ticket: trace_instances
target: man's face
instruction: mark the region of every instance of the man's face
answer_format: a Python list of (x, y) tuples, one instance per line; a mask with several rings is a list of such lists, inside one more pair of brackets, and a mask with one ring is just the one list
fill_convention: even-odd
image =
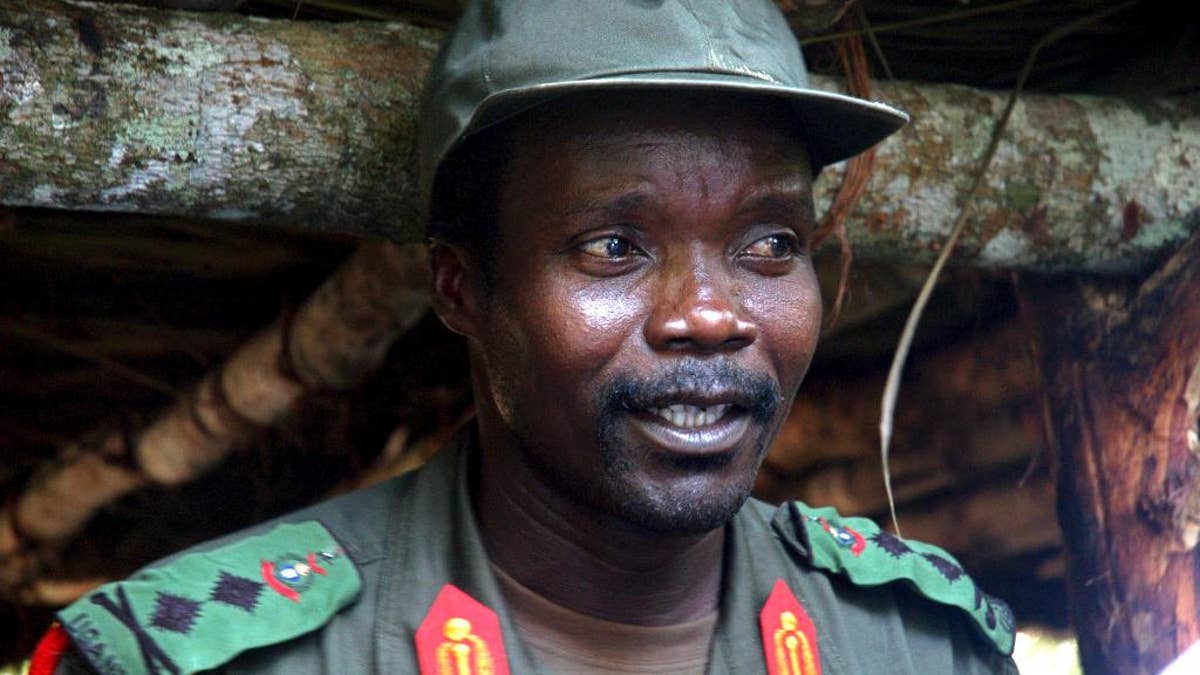
[(499, 238), (492, 289), (483, 295), (474, 345), (482, 422), (493, 419), (512, 441), (513, 457), (564, 498), (644, 530), (674, 534), (706, 532), (725, 523), (747, 498), (764, 454), (788, 410), (815, 348), (821, 316), (820, 296), (807, 249), (813, 222), (810, 169), (800, 141), (788, 132), (781, 110), (761, 102), (673, 95), (620, 99), (600, 97), (527, 115), (515, 134), (514, 151), (499, 186)]

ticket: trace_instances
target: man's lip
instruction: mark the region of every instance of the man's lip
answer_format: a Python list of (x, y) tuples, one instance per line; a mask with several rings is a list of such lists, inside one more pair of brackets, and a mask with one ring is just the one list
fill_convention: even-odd
[(754, 404), (753, 399), (742, 393), (734, 391), (713, 390), (711, 391), (692, 391), (674, 392), (654, 397), (653, 399), (641, 401), (633, 401), (626, 403), (635, 409), (649, 409), (662, 408), (677, 404), (687, 405), (703, 408), (709, 408), (721, 405), (729, 405), (744, 409), (749, 408)]
[(654, 446), (670, 454), (694, 456), (713, 456), (730, 453), (736, 450), (747, 434), (751, 423), (751, 417), (745, 409), (734, 406), (717, 422), (702, 427), (686, 428), (675, 426), (652, 411), (646, 410), (633, 411), (629, 418), (634, 429)]

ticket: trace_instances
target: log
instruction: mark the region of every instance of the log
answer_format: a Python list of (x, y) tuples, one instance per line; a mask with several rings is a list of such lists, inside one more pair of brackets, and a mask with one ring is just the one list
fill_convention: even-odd
[[(891, 468), (903, 534), (938, 544), (965, 558), (978, 558), (980, 550), (998, 558), (1060, 547), (1062, 538), (1054, 518), (1053, 483), (1042, 462), (1041, 397), (1033, 374), (1028, 331), (1020, 322), (1010, 321), (914, 361), (900, 405)], [(814, 373), (805, 384), (766, 459), (756, 485), (756, 496), (775, 502), (793, 499), (837, 507), (843, 514), (881, 517), (888, 513), (878, 447), (877, 427), (884, 372), (850, 377), (836, 373)]]
[(934, 543), (952, 552), (969, 567), (983, 566), (984, 560), (992, 563), (1038, 552), (1062, 550), (1062, 537), (1054, 519), (1055, 490), (1053, 481), (1044, 476), (1023, 485), (997, 483), (978, 486), (969, 493), (932, 501), (918, 509), (910, 509), (902, 521), (903, 536)]
[[(1036, 382), (1032, 375), (1027, 332), (1019, 322), (1009, 322), (913, 361), (905, 387), (908, 392), (898, 407), (894, 458), (901, 463), (912, 457), (921, 462), (934, 462), (947, 471), (974, 472), (986, 465), (1002, 464), (1030, 456), (1041, 443), (1039, 427), (1023, 421), (1025, 416), (1038, 414)], [(881, 395), (886, 373), (872, 372), (850, 377), (838, 372), (809, 374), (788, 416), (768, 454), (764, 465), (776, 476), (797, 479), (826, 467), (863, 462), (879, 471), (878, 422)], [(871, 503), (882, 496), (882, 482), (879, 488)], [(850, 503), (831, 502), (851, 510)], [(874, 507), (852, 509), (859, 512), (872, 511)]]
[(344, 390), (355, 386), (381, 364), (391, 343), (422, 316), (428, 305), (425, 247), (376, 241), (365, 244), (288, 319), (263, 330), (141, 431), (103, 429), (67, 447), (33, 477), (26, 489), (0, 511), (0, 587), (10, 591), (35, 577), (38, 562), (49, 557), (83, 527), (96, 511), (134, 490), (150, 485), (177, 485), (200, 476), (262, 430), (285, 418), (308, 392), (315, 390)]
[(415, 129), (415, 99), (441, 33), (398, 23), (319, 23), (264, 20), (229, 14), (176, 12), (137, 7), (41, 0), (15, 0), (0, 11), (0, 202), (11, 205), (183, 215), (241, 222), (291, 224), (321, 229), (412, 235), (420, 231), (411, 189), (415, 182), (409, 157)]
[(1200, 637), (1200, 429), (1200, 235), (1195, 236), (1158, 272), (1140, 285), (1054, 279), (1027, 282), (1021, 295), (1040, 325), (1044, 369), (1059, 458), (1059, 513), (1067, 549), (1068, 597), (1085, 668), (1089, 674), (1135, 675), (1156, 673)]
[[(948, 497), (963, 486), (975, 483), (1007, 483), (1013, 501), (1021, 500), (1031, 490), (1023, 490), (1018, 480), (1039, 450), (1036, 440), (1030, 439), (1031, 431), (1008, 419), (1010, 410), (999, 410), (992, 419), (978, 414), (966, 414), (955, 420), (952, 428), (929, 432), (937, 440), (928, 447), (904, 446), (905, 453), (894, 456), (890, 462), (896, 502), (904, 534), (910, 535), (906, 524), (908, 506)], [(870, 456), (820, 465), (798, 473), (782, 473), (775, 462), (767, 464), (759, 483), (759, 495), (776, 502), (788, 499), (801, 499), (809, 503), (834, 506), (844, 513), (876, 517), (886, 514), (888, 509), (879, 457), (877, 452)], [(1054, 530), (1053, 509), (1049, 507), (1041, 513), (1046, 529)]]
[[(0, 17), (0, 205), (187, 215), (247, 223), (279, 222), (412, 239), (421, 231), (411, 160), (417, 92), (441, 34), (400, 23), (303, 23), (49, 0), (10, 0)], [(1196, 230), (1200, 190), (1200, 97), (1133, 102), (1093, 97), (1030, 94), (1018, 106), (984, 193), (975, 206), (958, 261), (977, 266), (1122, 274), (1149, 269)], [(967, 183), (1005, 94), (960, 87), (899, 82), (878, 85), (878, 96), (913, 113), (916, 122), (880, 148), (868, 193), (846, 225), (859, 259), (930, 261), (955, 216), (957, 196)], [(840, 178), (835, 167), (819, 182), (818, 197), (827, 203)], [(815, 77), (817, 86), (837, 89), (839, 81)]]
[[(1114, 275), (1150, 270), (1200, 226), (1200, 96), (1139, 102), (1084, 96), (1023, 94), (1014, 109), (984, 185), (972, 205), (964, 235), (955, 254), (957, 261), (979, 267), (1054, 271), (1078, 271)], [(965, 192), (1007, 96), (963, 87), (882, 83), (877, 87), (883, 98), (912, 114), (913, 122), (900, 135), (899, 142), (885, 142), (879, 149), (875, 176), (857, 212), (860, 219), (851, 236), (856, 255), (864, 258), (933, 261), (958, 212), (958, 198)]]

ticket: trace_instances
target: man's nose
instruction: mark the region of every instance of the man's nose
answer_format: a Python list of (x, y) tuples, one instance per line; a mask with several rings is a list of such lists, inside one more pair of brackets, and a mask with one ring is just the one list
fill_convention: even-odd
[(654, 350), (712, 352), (737, 350), (752, 344), (757, 337), (758, 329), (755, 323), (744, 316), (732, 280), (721, 272), (715, 272), (693, 265), (675, 274), (670, 274), (658, 286), (653, 310), (645, 326), (646, 341)]

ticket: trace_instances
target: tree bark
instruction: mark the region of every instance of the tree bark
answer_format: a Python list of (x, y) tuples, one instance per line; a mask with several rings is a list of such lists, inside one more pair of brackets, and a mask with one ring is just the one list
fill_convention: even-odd
[(14, 0), (0, 11), (0, 202), (11, 205), (185, 215), (254, 223), (266, 222), (411, 237), (421, 230), (411, 189), (415, 182), (409, 157), (415, 132), (416, 96), (440, 37), (438, 32), (402, 24), (269, 21), (222, 13), (195, 13), (50, 0)]
[[(0, 204), (186, 215), (255, 223), (280, 222), (413, 239), (421, 230), (411, 158), (418, 92), (441, 33), (397, 23), (302, 23), (47, 0), (10, 0), (0, 15)], [(1017, 109), (984, 191), (979, 197), (958, 260), (979, 266), (1124, 273), (1148, 269), (1198, 228), (1200, 196), (1200, 97), (1137, 103), (1079, 96), (1026, 96)], [(958, 203), (1005, 96), (952, 85), (879, 84), (879, 96), (913, 113), (914, 124), (880, 147), (873, 180), (847, 227), (859, 258), (929, 262), (951, 226)], [(818, 199), (828, 201), (841, 169), (833, 168), (818, 186)], [(818, 87), (837, 88), (837, 81), (816, 77)]]
[(317, 389), (348, 389), (379, 367), (394, 340), (421, 317), (428, 305), (425, 248), (381, 241), (365, 244), (286, 321), (275, 323), (236, 351), (221, 368), (213, 372), (142, 431), (131, 433), (120, 430), (103, 430), (63, 450), (0, 515), (0, 586), (10, 590), (36, 577), (36, 563), (78, 532), (98, 509), (147, 484), (176, 485), (196, 478), (261, 431), (286, 416), (306, 392)]
[(1161, 270), (1137, 288), (1096, 282), (1051, 280), (1026, 285), (1023, 296), (1040, 320), (1047, 387), (1059, 454), (1059, 513), (1067, 546), (1069, 600), (1086, 672), (1127, 675), (1156, 673), (1200, 637), (1200, 555), (1196, 550), (1200, 524), (1200, 237), (1196, 235)]

